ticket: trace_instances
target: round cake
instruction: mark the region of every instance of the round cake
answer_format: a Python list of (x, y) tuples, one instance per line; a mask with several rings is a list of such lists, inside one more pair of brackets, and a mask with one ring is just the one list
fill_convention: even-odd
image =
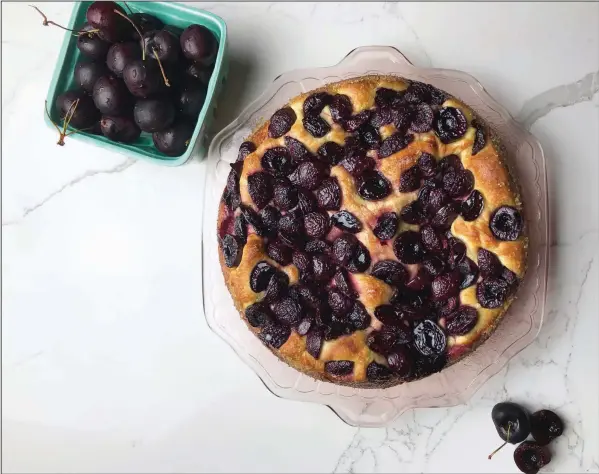
[(418, 379), (439, 371), (471, 351), (492, 333), (513, 299), (526, 268), (527, 243), (518, 188), (501, 156), (501, 149), (495, 135), (464, 103), (431, 85), (394, 76), (365, 76), (334, 83), (296, 97), (275, 113), (241, 145), (220, 202), (217, 227), (223, 276), (235, 305), (250, 330), (285, 363), (317, 379), (361, 387), (385, 387)]

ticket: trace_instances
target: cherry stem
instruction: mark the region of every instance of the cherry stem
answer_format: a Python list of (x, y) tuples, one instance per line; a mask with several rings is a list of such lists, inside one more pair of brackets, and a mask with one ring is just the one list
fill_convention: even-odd
[(98, 29), (88, 30), (89, 31), (76, 30), (70, 29), (63, 26), (52, 21), (48, 20), (47, 16), (37, 7), (33, 5), (28, 5), (35, 9), (43, 18), (43, 23), (42, 21), (43, 26), (48, 26), (52, 25), (60, 28), (66, 31), (77, 33), (76, 37), (85, 33), (89, 34), (90, 33), (94, 33), (99, 31)]
[(511, 424), (512, 423), (508, 423), (508, 428), (506, 440), (503, 444), (491, 453), (488, 457), (489, 460), (491, 460), (494, 454), (495, 454), (499, 451), (507, 444), (508, 444), (510, 438)]
[(71, 103), (63, 120), (63, 128), (61, 129), (52, 119), (48, 110), (47, 101), (45, 101), (45, 110), (48, 117), (51, 122), (59, 133), (59, 139), (56, 145), (64, 146), (65, 144), (64, 139), (69, 136), (82, 131), (75, 129), (67, 133), (67, 128), (75, 112), (79, 102), (79, 99), (77, 99)]
[(170, 88), (170, 84), (167, 78), (164, 70), (160, 60), (155, 49), (153, 48), (152, 47), (152, 51), (157, 61), (163, 77), (165, 85)]
[(145, 47), (142, 33), (141, 32), (137, 26), (129, 17), (118, 10), (114, 9), (113, 11), (120, 16), (127, 20), (134, 28), (138, 34), (139, 34), (142, 48), (142, 61), (145, 61)]

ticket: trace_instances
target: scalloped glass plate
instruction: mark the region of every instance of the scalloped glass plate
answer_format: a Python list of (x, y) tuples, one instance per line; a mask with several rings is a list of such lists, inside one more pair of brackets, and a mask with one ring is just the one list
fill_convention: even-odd
[[(511, 358), (531, 343), (537, 335), (542, 324), (546, 293), (548, 250), (548, 214), (546, 169), (542, 149), (538, 141), (515, 121), (503, 107), (493, 100), (476, 79), (462, 72), (443, 69), (425, 69), (414, 66), (397, 50), (391, 47), (362, 47), (352, 51), (337, 66), (293, 71), (277, 77), (267, 90), (229, 125), (216, 136), (210, 145), (206, 170), (203, 251), (204, 310), (210, 328), (230, 345), (248, 366), (252, 368), (271, 392), (280, 397), (328, 405), (341, 419), (353, 426), (384, 426), (406, 410), (417, 407), (442, 407), (464, 403)], [(229, 170), (229, 163), (235, 161), (239, 145), (256, 127), (294, 96), (329, 83), (366, 74), (393, 74), (429, 83), (456, 96), (474, 109), (498, 134), (506, 150), (508, 164), (520, 182), (530, 240), (528, 269), (517, 298), (492, 336), (468, 357), (438, 373), (421, 380), (385, 389), (358, 389), (316, 380), (295, 370), (278, 359), (247, 328), (234, 306), (219, 268), (216, 226), (218, 204)]]

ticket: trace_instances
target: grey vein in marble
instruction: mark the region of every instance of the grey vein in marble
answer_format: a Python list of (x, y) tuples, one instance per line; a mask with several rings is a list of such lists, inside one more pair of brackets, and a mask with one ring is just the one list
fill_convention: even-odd
[(18, 220), (7, 221), (2, 223), (2, 227), (14, 225), (18, 223), (32, 213), (39, 209), (50, 201), (55, 197), (63, 192), (64, 190), (80, 183), (86, 179), (91, 177), (103, 174), (110, 174), (119, 173), (127, 169), (136, 163), (136, 161), (132, 159), (128, 159), (125, 161), (120, 163), (112, 168), (87, 171), (71, 180), (44, 198), (39, 202), (30, 207), (26, 208), (21, 216)]
[(557, 108), (568, 107), (584, 101), (590, 101), (595, 94), (599, 91), (599, 70), (586, 75), (581, 79), (573, 83), (558, 86), (548, 90), (526, 101), (516, 118), (528, 131), (535, 122)]

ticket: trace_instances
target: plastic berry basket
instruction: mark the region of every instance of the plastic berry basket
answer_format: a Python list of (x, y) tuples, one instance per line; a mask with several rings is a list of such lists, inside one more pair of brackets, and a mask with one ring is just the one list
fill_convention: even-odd
[[(225, 22), (217, 15), (181, 4), (168, 2), (127, 2), (127, 6), (135, 13), (149, 13), (161, 20), (165, 24), (183, 29), (192, 24), (199, 24), (209, 29), (217, 38), (219, 45), (213, 72), (208, 85), (205, 102), (199, 116), (189, 145), (183, 155), (171, 157), (161, 153), (154, 147), (151, 134), (143, 132), (135, 143), (127, 144), (111, 141), (103, 136), (84, 132), (73, 134), (69, 138), (79, 140), (132, 157), (146, 160), (168, 166), (176, 166), (184, 164), (194, 156), (204, 157), (207, 150), (207, 132), (213, 121), (218, 96), (226, 79), (228, 70), (227, 45), (227, 30)], [(73, 76), (75, 66), (83, 57), (77, 47), (77, 38), (69, 32), (65, 32), (64, 40), (49, 88), (47, 98), (49, 112), (54, 122), (61, 123), (55, 103), (57, 96), (76, 87)], [(67, 27), (73, 29), (83, 24), (86, 20), (86, 10), (92, 2), (76, 2)], [(54, 127), (44, 112), (45, 121), (50, 127)], [(123, 2), (116, 2), (119, 4), (127, 10)]]
[[(492, 99), (479, 82), (469, 75), (455, 70), (419, 68), (410, 63), (399, 51), (391, 47), (362, 47), (352, 51), (337, 66), (293, 71), (279, 76), (261, 96), (215, 137), (209, 148), (206, 174), (203, 252), (204, 278), (204, 308), (207, 321), (212, 330), (227, 342), (248, 366), (252, 368), (272, 393), (280, 397), (328, 405), (342, 420), (353, 426), (384, 426), (406, 410), (418, 407), (444, 407), (464, 403), (511, 359), (535, 339), (542, 324), (546, 296), (549, 222), (545, 160), (539, 142), (516, 122), (502, 106)], [(530, 239), (528, 269), (519, 289), (518, 296), (491, 337), (465, 358), (440, 372), (420, 380), (384, 389), (358, 389), (316, 380), (295, 370), (277, 358), (247, 328), (234, 306), (219, 269), (216, 225), (218, 204), (232, 162), (236, 159), (238, 147), (254, 128), (294, 96), (329, 83), (366, 74), (392, 74), (429, 83), (457, 97), (473, 108), (498, 133), (506, 152), (508, 164), (518, 178), (524, 203), (524, 215)]]

